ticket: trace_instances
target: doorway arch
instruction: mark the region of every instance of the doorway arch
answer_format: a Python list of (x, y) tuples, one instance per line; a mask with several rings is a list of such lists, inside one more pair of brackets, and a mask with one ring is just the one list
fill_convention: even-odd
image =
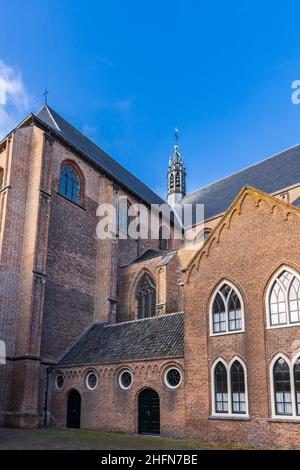
[(80, 428), (81, 405), (81, 397), (78, 391), (74, 389), (72, 389), (69, 393), (68, 397), (67, 406), (67, 428)]
[(145, 434), (160, 435), (160, 399), (158, 394), (154, 389), (148, 388), (141, 391), (138, 397), (138, 430), (139, 434)]

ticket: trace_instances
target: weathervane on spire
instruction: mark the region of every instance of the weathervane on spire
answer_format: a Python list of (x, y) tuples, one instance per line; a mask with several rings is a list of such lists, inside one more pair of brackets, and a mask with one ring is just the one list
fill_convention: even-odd
[(44, 103), (45, 105), (49, 104), (47, 102), (49, 90), (46, 88), (45, 89), (45, 90), (43, 94), (44, 98)]
[(176, 127), (174, 130), (174, 134), (175, 140), (176, 145), (178, 145), (179, 133), (179, 128)]

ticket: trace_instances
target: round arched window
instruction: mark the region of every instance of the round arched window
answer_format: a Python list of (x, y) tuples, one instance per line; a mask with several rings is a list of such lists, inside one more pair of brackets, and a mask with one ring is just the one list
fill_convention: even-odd
[(133, 381), (131, 372), (127, 370), (125, 370), (121, 372), (119, 376), (119, 384), (122, 389), (129, 389), (131, 386)]
[(98, 378), (96, 374), (93, 372), (91, 372), (87, 374), (86, 379), (86, 387), (90, 390), (94, 390), (97, 386), (98, 382)]
[(180, 370), (177, 368), (173, 367), (169, 369), (168, 369), (165, 374), (165, 383), (167, 387), (171, 389), (175, 389), (178, 388), (181, 383), (182, 379), (182, 375)]
[(63, 375), (59, 374), (58, 374), (55, 379), (55, 386), (57, 390), (61, 390), (63, 387), (64, 383), (64, 379)]

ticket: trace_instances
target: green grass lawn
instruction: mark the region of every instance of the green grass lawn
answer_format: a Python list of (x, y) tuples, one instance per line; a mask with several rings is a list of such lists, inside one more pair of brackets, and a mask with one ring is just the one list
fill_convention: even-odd
[(182, 450), (196, 449), (200, 450), (211, 449), (236, 449), (241, 447), (222, 444), (216, 444), (195, 440), (178, 440), (156, 437), (119, 434), (97, 431), (78, 430), (51, 428), (47, 428), (28, 430), (20, 430), (16, 429), (0, 428), (0, 450), (11, 449), (15, 450), (36, 449), (60, 449), (71, 450), (75, 449), (96, 450), (104, 450), (131, 449), (135, 450), (140, 449), (146, 450), (151, 449)]

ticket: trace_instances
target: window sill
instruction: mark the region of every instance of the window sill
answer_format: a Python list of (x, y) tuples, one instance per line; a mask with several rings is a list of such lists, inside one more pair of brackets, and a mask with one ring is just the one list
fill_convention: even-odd
[(300, 327), (300, 322), (294, 322), (296, 323), (292, 323), (277, 325), (268, 325), (266, 329), (269, 330), (274, 330), (283, 328)]
[(67, 201), (76, 206), (80, 208), (85, 211), (87, 210), (84, 206), (73, 201), (68, 198), (59, 192), (57, 192), (57, 196), (58, 195)]
[(250, 421), (251, 418), (247, 415), (239, 415), (235, 416), (231, 415), (227, 416), (223, 415), (210, 415), (208, 418), (211, 420), (218, 420), (237, 421)]
[(226, 335), (239, 334), (244, 333), (245, 331), (244, 327), (243, 329), (234, 331), (229, 331), (218, 333), (210, 333), (210, 337), (217, 337)]
[(300, 417), (296, 418), (290, 417), (281, 417), (277, 416), (279, 417), (273, 417), (268, 419), (268, 422), (281, 423), (288, 423), (299, 424), (300, 422)]

